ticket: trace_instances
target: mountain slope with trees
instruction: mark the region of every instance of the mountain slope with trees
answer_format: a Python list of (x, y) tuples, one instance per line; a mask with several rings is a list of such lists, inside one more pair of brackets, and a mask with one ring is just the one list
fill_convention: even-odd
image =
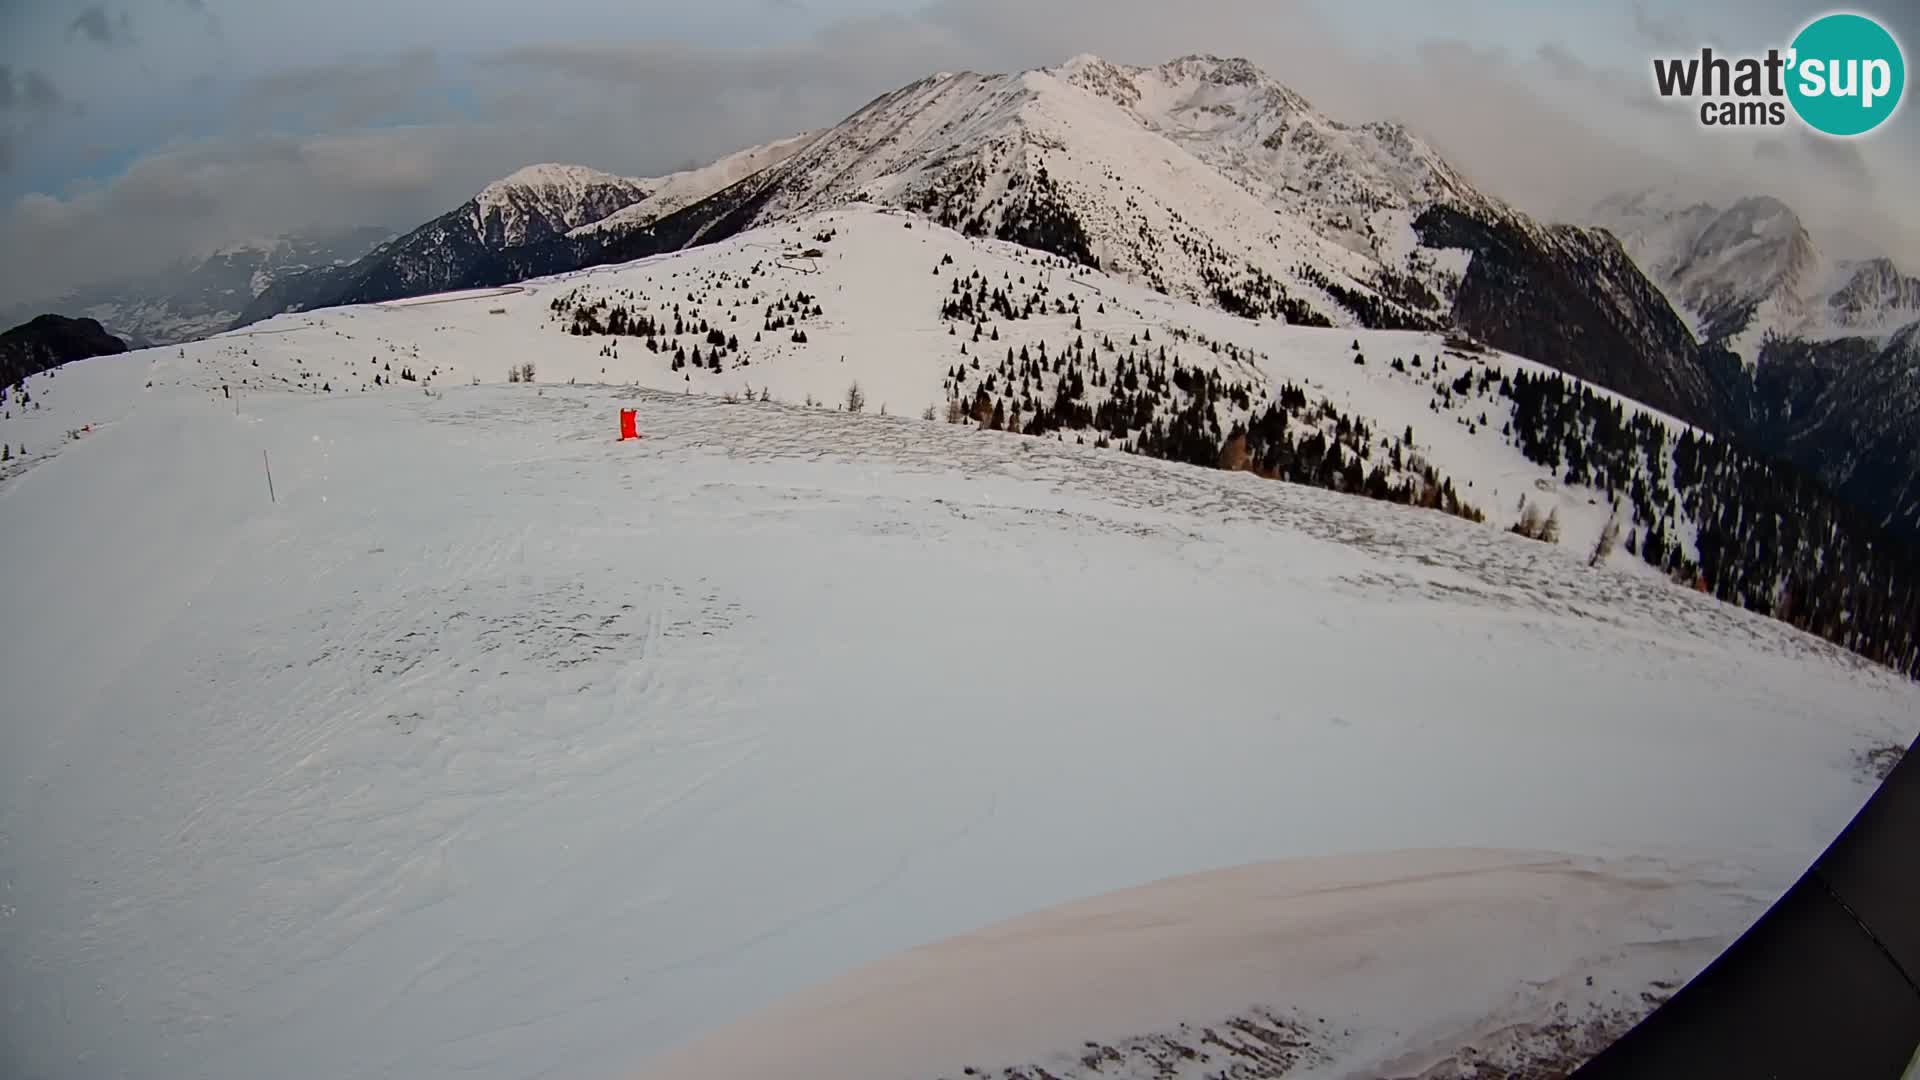
[(107, 333), (98, 321), (90, 318), (71, 318), (55, 314), (44, 314), (0, 334), (0, 388), (13, 387), (29, 378), (72, 361), (127, 352), (129, 347), (124, 341)]

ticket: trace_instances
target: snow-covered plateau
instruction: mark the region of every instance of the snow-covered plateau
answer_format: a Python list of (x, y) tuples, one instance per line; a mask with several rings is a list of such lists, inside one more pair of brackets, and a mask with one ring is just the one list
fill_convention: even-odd
[[(675, 255), (465, 295), (290, 315), (194, 344), (81, 361), (28, 380), (33, 405), (0, 418), (4, 717), (0, 745), (0, 1074), (33, 1078), (1021, 1076), (1453, 1076), (1474, 1061), (1545, 1061), (1627, 1025), (1739, 934), (1820, 852), (1873, 790), (1865, 755), (1915, 736), (1915, 684), (1802, 633), (1673, 584), (1624, 552), (1589, 565), (1607, 508), (1522, 457), (1473, 393), (1437, 395), (1459, 375), (1536, 370), (1502, 353), (1457, 354), (1431, 334), (1309, 329), (1243, 320), (906, 215), (853, 206)], [(1261, 404), (1290, 387), (1364, 425), (1399, 460), (1428, 462), (1486, 521), (1094, 446), (1068, 431), (1034, 438), (945, 419), (1011, 351), (1036, 394), (1080, 370), (1097, 405), (1129, 356), (1159, 351)], [(1030, 317), (943, 318), (959, 282), (990, 282)], [(1522, 496), (1560, 513), (1559, 544), (1505, 532)], [(653, 337), (569, 332), (619, 309), (656, 323)], [(643, 440), (616, 441), (619, 409), (638, 408)], [(1230, 421), (1251, 411), (1226, 392), (1208, 406)], [(837, 407), (858, 382), (865, 412)]]

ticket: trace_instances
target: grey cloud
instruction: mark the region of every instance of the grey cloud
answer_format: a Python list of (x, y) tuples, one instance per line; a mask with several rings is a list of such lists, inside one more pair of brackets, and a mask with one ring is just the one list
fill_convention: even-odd
[(28, 70), (24, 79), (22, 99), (27, 108), (42, 112), (49, 112), (59, 107), (64, 99), (50, 78), (38, 70)]
[(206, 0), (168, 0), (169, 5), (176, 5), (191, 13), (201, 16), (204, 28), (208, 35), (216, 39), (222, 38), (221, 24), (217, 15), (207, 5)]
[(132, 36), (132, 20), (129, 12), (122, 11), (116, 16), (110, 16), (103, 5), (94, 5), (85, 8), (68, 24), (67, 33), (69, 37), (78, 34), (95, 43), (111, 45), (128, 43)]
[(434, 52), (422, 49), (375, 61), (354, 61), (285, 70), (243, 82), (235, 93), (233, 108), (239, 120), (294, 112), (314, 127), (328, 130), (355, 129), (404, 111), (418, 102), (421, 94), (434, 85), (439, 73)]
[(1859, 146), (1849, 141), (1822, 137), (1802, 129), (1798, 135), (1799, 143), (1804, 153), (1837, 184), (1856, 194), (1869, 194), (1876, 188), (1873, 174)]
[(10, 66), (0, 65), (0, 114), (5, 114), (5, 126), (0, 128), (0, 174), (11, 173), (18, 164), (22, 148), (29, 138), (46, 127), (62, 107), (63, 97), (49, 77), (37, 70), (28, 70), (18, 82)]
[(116, 179), (62, 196), (31, 194), (16, 200), (0, 220), (0, 250), (32, 253), (33, 257), (0, 262), (0, 306), (41, 298), (104, 275), (103, 267), (126, 275), (157, 270), (181, 256), (293, 229), (368, 224), (415, 225), (457, 204), (454, 192), (471, 189), (521, 162), (502, 157), (487, 133), (453, 127), (388, 130), (364, 135), (207, 141), (149, 154)]
[(1700, 43), (1694, 40), (1683, 19), (1677, 15), (1661, 17), (1649, 11), (1645, 0), (1633, 0), (1631, 5), (1633, 29), (1638, 40), (1644, 45), (1667, 51), (1681, 50), (1696, 46)]
[(1607, 75), (1587, 63), (1565, 47), (1555, 42), (1541, 44), (1536, 52), (1537, 59), (1554, 77), (1564, 81), (1603, 85), (1610, 81)]

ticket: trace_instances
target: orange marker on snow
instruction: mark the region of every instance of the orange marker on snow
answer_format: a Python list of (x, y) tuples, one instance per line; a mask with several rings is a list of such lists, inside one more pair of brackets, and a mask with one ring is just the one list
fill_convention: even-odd
[(619, 441), (642, 438), (637, 429), (637, 409), (630, 409), (622, 408), (620, 412), (620, 430)]

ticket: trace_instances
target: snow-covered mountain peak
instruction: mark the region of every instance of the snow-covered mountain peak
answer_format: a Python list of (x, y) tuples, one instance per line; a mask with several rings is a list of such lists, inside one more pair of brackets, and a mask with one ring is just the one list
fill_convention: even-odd
[(1504, 208), (1475, 189), (1428, 144), (1392, 120), (1349, 125), (1317, 111), (1308, 100), (1245, 59), (1194, 54), (1149, 67), (1127, 67), (1079, 56), (1061, 69), (1063, 80), (1113, 102), (1146, 126), (1177, 143), (1275, 209), (1301, 213), (1322, 226), (1344, 234), (1374, 210), (1443, 201), (1494, 216), (1505, 216)]
[(1890, 258), (1880, 257), (1844, 265), (1845, 282), (1827, 297), (1828, 316), (1836, 325), (1849, 328), (1883, 326), (1889, 322), (1920, 317), (1920, 278), (1902, 273)]
[(1750, 364), (1757, 362), (1764, 342), (1775, 337), (1825, 338), (1840, 334), (1884, 335), (1920, 315), (1920, 279), (1904, 274), (1890, 259), (1842, 260), (1824, 254), (1798, 214), (1786, 202), (1769, 195), (1749, 195), (1722, 206), (1685, 197), (1667, 188), (1609, 196), (1595, 207), (1591, 219), (1618, 235), (1624, 247), (1679, 311), (1688, 313), (1700, 338), (1728, 346)]
[(1115, 64), (1089, 53), (1082, 53), (1048, 73), (1068, 84), (1106, 98), (1124, 106), (1131, 106), (1139, 101), (1139, 92), (1133, 81), (1133, 76), (1139, 69)]
[(581, 196), (599, 188), (643, 185), (646, 181), (616, 175), (579, 165), (556, 163), (541, 163), (526, 166), (488, 185), (476, 197), (475, 201), (483, 207), (503, 205), (522, 193), (537, 192), (549, 197)]
[(656, 189), (652, 181), (619, 176), (578, 165), (544, 163), (528, 166), (487, 186), (471, 201), (469, 218), (475, 234), (493, 246), (506, 247), (535, 242), (604, 218), (618, 210), (646, 199)]
[(1176, 74), (1223, 86), (1244, 85), (1273, 82), (1263, 71), (1246, 59), (1237, 57), (1225, 58), (1210, 54), (1188, 54), (1157, 66), (1154, 70), (1164, 75)]

